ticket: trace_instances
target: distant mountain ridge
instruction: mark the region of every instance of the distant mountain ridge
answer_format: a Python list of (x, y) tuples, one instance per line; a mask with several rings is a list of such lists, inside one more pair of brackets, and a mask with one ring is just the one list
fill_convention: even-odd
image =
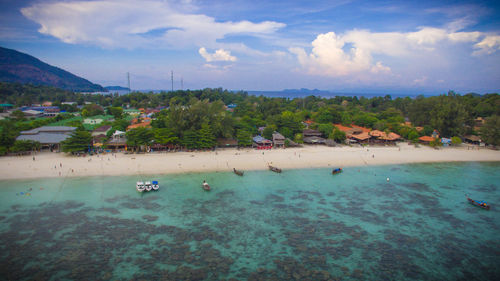
[(87, 80), (62, 69), (45, 63), (34, 57), (24, 53), (19, 52), (15, 50), (0, 47), (0, 82), (9, 82), (28, 83), (38, 85), (47, 85), (77, 92), (83, 92), (106, 91), (101, 85), (95, 84)]
[(129, 88), (120, 86), (105, 86), (104, 88), (110, 91), (123, 91), (130, 90)]

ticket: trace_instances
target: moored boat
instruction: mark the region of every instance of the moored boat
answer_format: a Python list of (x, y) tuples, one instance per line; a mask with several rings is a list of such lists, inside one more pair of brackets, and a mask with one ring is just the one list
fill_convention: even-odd
[(159, 185), (158, 181), (152, 181), (152, 189), (155, 191), (159, 190)]
[(147, 181), (145, 183), (145, 189), (146, 191), (150, 191), (152, 190), (152, 186), (151, 182)]
[(210, 191), (210, 187), (206, 181), (203, 181), (202, 186), (202, 188), (206, 191)]
[(137, 182), (136, 185), (136, 190), (139, 192), (143, 192), (145, 190), (145, 186), (143, 182)]
[(274, 167), (270, 165), (269, 166), (269, 170), (270, 170), (277, 173), (281, 173), (282, 171), (282, 170), (276, 167)]
[(244, 172), (242, 171), (237, 170), (234, 168), (233, 167), (233, 172), (239, 176), (243, 176), (244, 174)]
[(488, 210), (490, 210), (490, 205), (488, 205), (486, 201), (480, 201), (474, 200), (470, 198), (467, 195), (467, 199), (469, 203), (475, 206)]
[(339, 173), (343, 172), (342, 168), (335, 168), (337, 169), (332, 170), (332, 174), (339, 174)]

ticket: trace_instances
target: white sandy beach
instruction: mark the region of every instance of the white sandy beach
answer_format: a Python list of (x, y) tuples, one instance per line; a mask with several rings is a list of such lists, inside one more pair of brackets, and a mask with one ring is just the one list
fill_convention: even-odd
[(162, 174), (198, 172), (232, 171), (233, 167), (240, 170), (254, 170), (267, 169), (268, 163), (283, 169), (330, 167), (334, 168), (339, 167), (434, 162), (475, 161), (500, 161), (500, 152), (488, 149), (470, 150), (466, 147), (433, 149), (425, 146), (415, 147), (402, 142), (397, 146), (385, 147), (381, 146), (355, 147), (341, 146), (343, 147), (307, 146), (299, 148), (277, 149), (263, 151), (252, 149), (220, 149), (215, 152), (186, 152), (139, 154), (108, 154), (96, 156), (78, 157), (67, 155), (63, 153), (52, 153), (48, 152), (38, 153), (33, 161), (32, 156), (22, 156), (0, 157), (0, 179), (12, 179), (62, 177), (106, 176)]

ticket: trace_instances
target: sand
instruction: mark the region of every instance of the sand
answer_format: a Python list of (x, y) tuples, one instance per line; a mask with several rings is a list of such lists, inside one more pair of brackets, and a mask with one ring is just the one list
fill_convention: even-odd
[(408, 163), (471, 161), (500, 161), (500, 151), (474, 147), (472, 150), (466, 146), (455, 148), (442, 148), (438, 150), (425, 146), (416, 147), (405, 143), (401, 143), (396, 146), (352, 146), (331, 147), (321, 146), (306, 146), (299, 148), (276, 149), (263, 151), (252, 149), (220, 149), (208, 152), (188, 152), (136, 154), (110, 153), (98, 156), (76, 157), (61, 153), (44, 152), (36, 154), (33, 162), (33, 156), (18, 156), (0, 157), (0, 179), (15, 179), (61, 177), (107, 176), (161, 174), (199, 172), (232, 171), (233, 167), (240, 170), (256, 170), (267, 169), (267, 165), (271, 164), (284, 170), (288, 169), (330, 167), (332, 168), (354, 166), (397, 164)]

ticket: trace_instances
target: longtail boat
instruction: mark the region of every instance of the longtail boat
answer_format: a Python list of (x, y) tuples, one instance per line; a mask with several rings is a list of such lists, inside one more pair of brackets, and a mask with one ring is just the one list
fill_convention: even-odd
[(269, 170), (270, 170), (277, 173), (281, 173), (282, 171), (282, 170), (276, 167), (274, 167), (270, 165), (269, 166)]
[(333, 170), (332, 169), (332, 174), (335, 174), (333, 175), (338, 174), (342, 172), (343, 172), (342, 168), (337, 168)]
[(488, 210), (490, 210), (490, 205), (488, 205), (486, 201), (480, 201), (474, 200), (470, 198), (467, 195), (467, 199), (469, 203), (475, 206)]
[(234, 168), (233, 167), (233, 171), (236, 175), (240, 176), (243, 176), (244, 174), (244, 172), (242, 171), (237, 170)]
[(204, 181), (202, 184), (202, 188), (206, 191), (210, 191), (210, 186)]

